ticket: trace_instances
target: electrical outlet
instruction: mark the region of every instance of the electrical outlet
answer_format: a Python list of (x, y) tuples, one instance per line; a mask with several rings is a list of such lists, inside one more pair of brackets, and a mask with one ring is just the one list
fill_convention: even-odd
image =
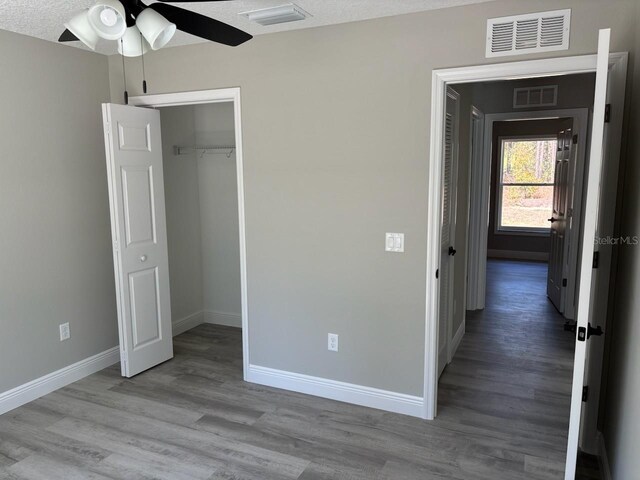
[(59, 325), (60, 341), (62, 341), (66, 340), (70, 338), (70, 328), (69, 323), (66, 323)]
[(338, 350), (338, 335), (336, 334), (329, 333), (328, 336), (328, 350), (337, 352)]

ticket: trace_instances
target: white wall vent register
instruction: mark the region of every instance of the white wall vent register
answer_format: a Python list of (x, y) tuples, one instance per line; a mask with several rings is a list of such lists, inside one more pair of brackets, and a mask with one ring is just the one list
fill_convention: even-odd
[(558, 85), (548, 85), (546, 86), (515, 88), (513, 95), (513, 108), (543, 107), (556, 106), (558, 98)]
[(570, 23), (571, 9), (560, 10), (489, 19), (487, 25), (486, 57), (492, 57), (564, 50), (569, 49)]

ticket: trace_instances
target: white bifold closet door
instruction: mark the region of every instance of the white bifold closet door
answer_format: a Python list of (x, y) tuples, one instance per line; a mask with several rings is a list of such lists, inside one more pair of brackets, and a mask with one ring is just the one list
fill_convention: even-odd
[(169, 283), (168, 255), (161, 139), (160, 130), (160, 114), (157, 110), (103, 103), (103, 115), (112, 231), (122, 375), (130, 377), (172, 358), (173, 354)]

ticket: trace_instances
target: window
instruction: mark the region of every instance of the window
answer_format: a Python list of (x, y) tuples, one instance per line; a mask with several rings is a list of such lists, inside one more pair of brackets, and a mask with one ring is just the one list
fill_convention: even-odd
[(553, 202), (554, 175), (557, 141), (555, 137), (517, 138), (509, 138), (501, 139), (500, 144), (501, 150), (497, 197), (497, 230), (505, 232), (544, 233), (549, 233), (549, 224), (548, 219), (551, 215)]

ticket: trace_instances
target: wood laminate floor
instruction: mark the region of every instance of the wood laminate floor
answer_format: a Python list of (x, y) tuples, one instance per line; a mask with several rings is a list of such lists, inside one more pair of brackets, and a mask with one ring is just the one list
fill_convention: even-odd
[(118, 366), (111, 367), (8, 413), (0, 417), (0, 480), (142, 479), (265, 480), (288, 479), (401, 480), (456, 479), (460, 480), (541, 479), (562, 478), (568, 416), (572, 350), (571, 336), (562, 331), (562, 320), (544, 297), (545, 265), (491, 261), (488, 268), (488, 309), (467, 318), (467, 332), (453, 362), (447, 367), (440, 381), (439, 417), (432, 422), (242, 382), (241, 332), (235, 328), (202, 325), (175, 338), (175, 358), (132, 379), (120, 378)]

